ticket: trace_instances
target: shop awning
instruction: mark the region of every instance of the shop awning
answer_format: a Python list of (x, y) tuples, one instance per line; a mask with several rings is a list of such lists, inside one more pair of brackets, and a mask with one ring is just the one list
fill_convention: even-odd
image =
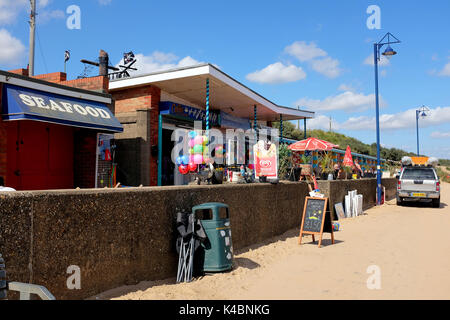
[(3, 88), (2, 107), (2, 117), (4, 121), (21, 120), (32, 120), (85, 128), (92, 129), (104, 132), (122, 132), (123, 128), (119, 121), (117, 120), (107, 106), (107, 105), (99, 102), (80, 99), (54, 94), (13, 85), (5, 84)]

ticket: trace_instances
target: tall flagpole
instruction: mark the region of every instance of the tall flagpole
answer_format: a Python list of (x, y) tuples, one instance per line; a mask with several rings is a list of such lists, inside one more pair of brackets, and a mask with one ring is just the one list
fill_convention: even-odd
[(31, 7), (30, 22), (30, 39), (29, 48), (30, 46), (29, 53), (29, 73), (28, 71), (29, 76), (34, 76), (34, 69), (35, 47), (35, 38), (36, 16), (36, 0), (30, 0)]

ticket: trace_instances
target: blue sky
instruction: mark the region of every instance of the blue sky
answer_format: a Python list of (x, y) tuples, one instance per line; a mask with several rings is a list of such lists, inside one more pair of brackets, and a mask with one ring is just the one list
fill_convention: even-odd
[[(382, 61), (380, 66), (381, 124), (381, 141), (384, 146), (401, 148), (412, 152), (416, 151), (415, 110), (424, 104), (431, 109), (430, 116), (420, 120), (421, 151), (431, 156), (450, 158), (450, 44), (447, 39), (450, 28), (450, 4), (448, 0), (424, 1), (366, 1), (362, 0), (272, 1), (200, 1), (38, 0), (39, 21), (36, 54), (36, 74), (63, 70), (64, 50), (71, 50), (71, 59), (68, 65), (68, 78), (75, 78), (84, 71), (80, 59), (96, 59), (100, 49), (107, 51), (113, 64), (118, 64), (124, 52), (132, 50), (137, 55), (140, 72), (147, 72), (208, 61), (218, 66), (226, 73), (278, 104), (316, 111), (317, 117), (308, 124), (313, 127), (328, 130), (331, 116), (333, 130), (355, 137), (367, 143), (375, 143), (374, 70), (372, 63), (373, 43), (381, 39), (389, 31), (403, 42), (392, 47), (399, 53), (390, 62)], [(26, 66), (28, 45), (27, 0), (0, 0), (0, 69), (7, 70)], [(66, 11), (70, 5), (77, 5), (81, 10), (81, 29), (68, 30), (66, 22), (70, 15)], [(371, 15), (366, 12), (369, 5), (378, 5), (381, 13), (381, 29), (369, 30), (366, 22)]]

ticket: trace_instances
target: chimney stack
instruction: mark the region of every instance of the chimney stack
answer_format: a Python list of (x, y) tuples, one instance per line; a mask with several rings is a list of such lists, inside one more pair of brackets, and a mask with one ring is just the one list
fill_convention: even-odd
[(100, 50), (99, 61), (99, 75), (102, 76), (107, 76), (108, 74), (109, 59), (108, 55), (104, 50)]

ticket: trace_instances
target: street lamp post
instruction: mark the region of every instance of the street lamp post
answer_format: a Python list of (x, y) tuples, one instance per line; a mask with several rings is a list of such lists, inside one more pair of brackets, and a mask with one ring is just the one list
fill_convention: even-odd
[(417, 142), (417, 154), (418, 158), (420, 156), (419, 147), (419, 117), (421, 116), (423, 118), (427, 116), (427, 113), (425, 113), (430, 111), (427, 107), (423, 106), (421, 108), (416, 110), (416, 124)]
[[(387, 33), (379, 42), (374, 44), (374, 55), (375, 77), (375, 89), (376, 111), (376, 124), (377, 146), (377, 205), (381, 205), (381, 169), (380, 146), (380, 136), (379, 113), (379, 107), (378, 72), (378, 62), (381, 58), (380, 51), (383, 46), (387, 45), (386, 50), (382, 53), (385, 57), (390, 58), (398, 53), (392, 49), (390, 45), (396, 43), (400, 43), (400, 41), (390, 33)], [(392, 37), (395, 40), (391, 40)]]

